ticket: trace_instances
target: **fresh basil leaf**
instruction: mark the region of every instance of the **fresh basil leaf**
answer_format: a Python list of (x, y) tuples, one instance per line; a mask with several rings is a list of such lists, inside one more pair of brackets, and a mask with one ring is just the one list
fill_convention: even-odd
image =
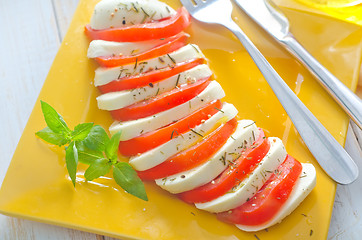
[(72, 141), (69, 145), (66, 150), (66, 164), (68, 172), (74, 186), (75, 187), (76, 174), (78, 162), (78, 154), (76, 146), (74, 141)]
[(76, 142), (76, 146), (78, 151), (78, 161), (84, 164), (90, 165), (96, 160), (100, 158), (104, 158), (103, 153), (100, 151), (93, 150), (86, 147), (83, 140), (80, 142)]
[(41, 108), (46, 122), (48, 127), (54, 132), (57, 133), (69, 133), (71, 132), (61, 116), (57, 113), (55, 109), (51, 107), (48, 103), (41, 101)]
[(74, 129), (74, 130), (71, 135), (73, 141), (81, 141), (85, 139), (87, 137), (91, 130), (94, 124), (95, 123), (81, 123), (83, 124), (78, 124)]
[(45, 127), (45, 128), (35, 133), (36, 135), (37, 136), (43, 140), (49, 143), (60, 146), (67, 144), (70, 141), (66, 139), (63, 134), (58, 133), (54, 133), (49, 127)]
[(121, 131), (119, 131), (111, 137), (110, 141), (106, 144), (105, 148), (105, 152), (106, 156), (110, 159), (115, 159), (117, 157), (117, 153), (120, 140), (121, 135)]
[(143, 200), (148, 201), (148, 199), (143, 182), (141, 180), (138, 176), (136, 172), (128, 163), (124, 162), (118, 162), (118, 163), (114, 165), (113, 172), (113, 176), (117, 184), (120, 186), (129, 193)]
[(100, 159), (96, 159), (86, 170), (84, 174), (84, 176), (86, 179), (86, 180), (90, 181), (94, 179), (98, 178), (107, 174), (111, 169), (112, 164), (111, 163), (108, 159), (102, 158)]
[(100, 125), (97, 125), (93, 126), (87, 137), (83, 140), (84, 143), (89, 149), (103, 151), (105, 150), (105, 145), (109, 142), (109, 138), (108, 135), (104, 129)]

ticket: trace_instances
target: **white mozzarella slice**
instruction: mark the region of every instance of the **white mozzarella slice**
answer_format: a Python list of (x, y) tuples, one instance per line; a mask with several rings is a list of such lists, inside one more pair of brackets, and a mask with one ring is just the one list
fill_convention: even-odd
[(228, 163), (233, 162), (236, 158), (258, 138), (259, 132), (254, 122), (250, 120), (242, 120), (238, 121), (238, 125), (236, 130), (223, 146), (209, 160), (203, 164), (190, 170), (183, 172), (161, 179), (157, 179), (156, 182), (160, 187), (172, 193), (176, 194), (181, 192), (188, 191), (208, 183), (214, 179), (228, 167)]
[(210, 68), (206, 64), (202, 64), (195, 67), (191, 69), (161, 81), (153, 84), (152, 87), (148, 85), (144, 87), (136, 89), (108, 93), (101, 95), (97, 97), (98, 109), (109, 110), (109, 111), (119, 109), (155, 96), (171, 90), (177, 86), (180, 86), (184, 84), (208, 77), (212, 75)]
[(257, 231), (264, 229), (281, 222), (282, 220), (298, 207), (300, 203), (304, 200), (316, 185), (316, 171), (313, 165), (306, 163), (302, 163), (303, 169), (301, 175), (295, 185), (288, 199), (277, 213), (271, 220), (266, 223), (260, 225), (254, 226), (250, 226), (238, 224), (236, 226), (241, 230), (250, 232)]
[[(143, 41), (133, 42), (119, 42), (100, 40), (93, 40), (90, 44), (88, 50), (87, 57), (90, 58), (102, 57), (121, 56), (130, 56), (142, 53), (150, 50), (156, 47), (166, 43), (171, 40), (168, 38), (164, 38), (158, 39)], [(186, 35), (189, 38), (189, 34), (181, 33), (176, 36)]]
[(151, 71), (156, 69), (160, 69), (180, 63), (194, 59), (201, 58), (205, 58), (198, 46), (193, 44), (189, 44), (171, 53), (163, 55), (159, 57), (154, 58), (144, 61), (136, 62), (131, 64), (109, 68), (100, 67), (95, 70), (95, 77), (94, 82), (95, 86), (103, 85), (122, 77), (136, 75), (145, 72)]
[(202, 123), (191, 130), (179, 135), (175, 134), (172, 139), (165, 143), (140, 155), (130, 158), (129, 162), (135, 169), (139, 171), (143, 171), (154, 167), (162, 163), (172, 156), (193, 145), (204, 138), (198, 134), (204, 135), (204, 136), (210, 133), (214, 128), (216, 124), (220, 123), (224, 123), (236, 116), (238, 112), (235, 107), (231, 104), (225, 103), (221, 110)]
[(278, 167), (285, 159), (287, 154), (284, 146), (281, 140), (278, 138), (269, 137), (268, 140), (270, 143), (270, 147), (269, 151), (259, 164), (259, 166), (245, 179), (236, 187), (232, 191), (225, 194), (211, 201), (203, 203), (195, 203), (195, 207), (211, 212), (223, 212), (237, 207), (243, 204), (255, 194), (262, 186)]
[(174, 10), (166, 4), (162, 2), (155, 0), (102, 0), (95, 6), (93, 14), (90, 21), (90, 26), (94, 29), (100, 30), (101, 29), (122, 27), (163, 19), (176, 14), (175, 10)]
[(161, 44), (165, 40), (156, 39), (158, 40), (153, 40), (137, 42), (118, 42), (99, 40), (93, 40), (90, 44), (88, 50), (87, 57), (90, 58), (102, 57), (113, 56), (130, 56), (133, 54), (141, 53), (149, 50)]
[(145, 118), (123, 122), (119, 122), (117, 121), (112, 124), (109, 129), (111, 134), (114, 134), (120, 130), (122, 130), (121, 141), (125, 141), (131, 139), (140, 135), (144, 133), (150, 132), (159, 128), (165, 126), (186, 116), (196, 110), (201, 108), (205, 106), (210, 102), (214, 100), (223, 98), (225, 94), (222, 88), (219, 83), (215, 81), (211, 81), (210, 83), (199, 95), (187, 102), (170, 109)]

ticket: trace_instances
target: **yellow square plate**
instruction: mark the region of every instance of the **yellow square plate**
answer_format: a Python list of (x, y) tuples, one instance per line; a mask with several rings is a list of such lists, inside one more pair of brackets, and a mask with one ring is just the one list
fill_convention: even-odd
[[(111, 178), (105, 177), (93, 182), (86, 182), (82, 176), (85, 166), (81, 166), (75, 190), (67, 176), (64, 159), (64, 152), (43, 142), (35, 137), (34, 133), (45, 126), (38, 100), (34, 108), (14, 155), (0, 192), (0, 212), (4, 214), (122, 238), (149, 239), (255, 239), (254, 233), (242, 232), (235, 227), (221, 222), (212, 214), (198, 210), (194, 207), (185, 203), (151, 183), (145, 184), (150, 201), (145, 202), (119, 190)], [(218, 27), (200, 24), (193, 22), (188, 31), (191, 35), (191, 42), (198, 44), (204, 52), (217, 79), (225, 89), (227, 96), (225, 100), (237, 106), (240, 118), (255, 119), (258, 125), (270, 131), (268, 135), (282, 137), (289, 153), (302, 162), (313, 162), (317, 169), (317, 186), (304, 202), (288, 217), (281, 224), (255, 234), (261, 239), (326, 239), (334, 198), (336, 185), (325, 175), (302, 142), (281, 106), (241, 44), (229, 33)], [(95, 4), (97, 0), (81, 0), (69, 30), (58, 53), (41, 92), (39, 98), (49, 103), (62, 114), (66, 122), (72, 127), (81, 122), (94, 122), (108, 128), (112, 121), (108, 113), (97, 109), (95, 99), (98, 93), (92, 82), (96, 65), (93, 61), (87, 59), (86, 54), (89, 41), (84, 34), (84, 25), (88, 23)], [(354, 90), (356, 86), (361, 52), (361, 28), (339, 21), (290, 9), (284, 9), (292, 24), (293, 32), (310, 51), (348, 86)], [(306, 70), (247, 18), (235, 9), (234, 16), (243, 28), (289, 85), (336, 138), (340, 143), (344, 143), (348, 119)], [(181, 5), (175, 1), (168, 1), (174, 9)]]

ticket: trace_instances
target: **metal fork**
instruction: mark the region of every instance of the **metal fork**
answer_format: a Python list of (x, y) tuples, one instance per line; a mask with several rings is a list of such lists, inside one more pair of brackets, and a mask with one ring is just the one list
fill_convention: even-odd
[(272, 89), (295, 126), (310, 151), (324, 170), (332, 179), (341, 184), (348, 184), (354, 181), (358, 176), (358, 168), (351, 158), (338, 142), (332, 136), (301, 101), (297, 97), (294, 93), (272, 67), (260, 52), (240, 28), (231, 18), (232, 8), (232, 3), (228, 0), (180, 0), (184, 6), (195, 19), (201, 22), (217, 24), (221, 25), (228, 29), (239, 39), (254, 61)]

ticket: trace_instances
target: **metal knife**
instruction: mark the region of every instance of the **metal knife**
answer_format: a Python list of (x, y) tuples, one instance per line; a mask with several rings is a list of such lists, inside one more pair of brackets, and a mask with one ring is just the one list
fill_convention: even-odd
[[(347, 106), (352, 105), (347, 110), (357, 111), (353, 113), (358, 118), (362, 113), (361, 103), (357, 96), (356, 96), (338, 80), (322, 66), (295, 40), (289, 31), (289, 23), (286, 17), (272, 6), (270, 2), (266, 0), (234, 0), (243, 10), (277, 40), (284, 45), (293, 53), (296, 52), (301, 61), (313, 59), (311, 61), (304, 64), (307, 66), (313, 66), (311, 70), (317, 72), (316, 76), (324, 78), (322, 85), (323, 85), (327, 88), (331, 88), (334, 95), (342, 95), (342, 100), (347, 99)], [(318, 149), (318, 140), (321, 134), (326, 136), (326, 133), (316, 132), (314, 130), (305, 132), (301, 132), (298, 130), (303, 139), (306, 138), (311, 139), (306, 144), (316, 158), (323, 169), (332, 179), (341, 184), (348, 184), (354, 181), (358, 176), (358, 168), (352, 159), (336, 141), (331, 135), (328, 135), (328, 141), (334, 142), (337, 144), (336, 149)], [(334, 155), (329, 158), (325, 156), (332, 153)], [(341, 154), (337, 156), (337, 152)], [(316, 140), (314, 145), (314, 139)]]
[(351, 118), (356, 123), (358, 127), (362, 129), (362, 101), (349, 89), (324, 67), (307, 51), (303, 47), (293, 36), (289, 31), (289, 21), (276, 5), (269, 0), (234, 0), (240, 8), (265, 30), (267, 32), (272, 36), (299, 60), (303, 65), (307, 67), (310, 71), (319, 81), (324, 88), (344, 110)]

